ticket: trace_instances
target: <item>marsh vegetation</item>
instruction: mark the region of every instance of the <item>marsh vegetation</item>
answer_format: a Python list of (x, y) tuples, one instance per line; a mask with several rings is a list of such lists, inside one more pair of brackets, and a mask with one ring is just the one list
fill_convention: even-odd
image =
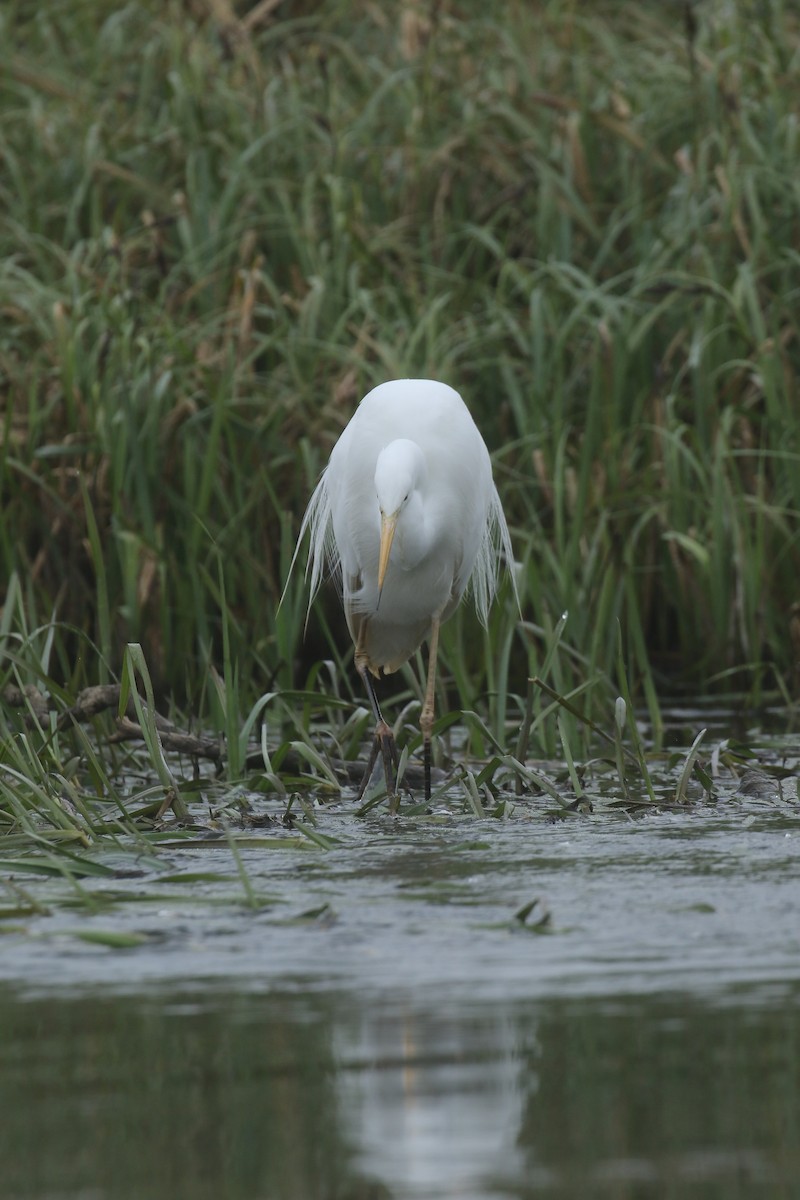
[[(190, 819), (208, 761), (214, 786), (277, 798), (339, 796), (369, 729), (334, 593), (316, 608), (304, 639), (306, 594), (299, 574), (277, 610), (301, 512), (335, 438), (370, 385), (403, 374), (444, 378), (464, 394), (489, 445), (517, 556), (523, 621), (502, 596), (484, 634), (465, 609), (442, 630), (441, 765), (461, 762), (447, 800), (481, 813), (525, 793), (580, 810), (591, 763), (605, 756), (622, 804), (687, 802), (689, 780), (707, 797), (713, 789), (712, 746), (686, 740), (670, 797), (652, 787), (653, 752), (665, 753), (663, 705), (672, 694), (732, 694), (750, 712), (795, 696), (800, 512), (798, 128), (794, 99), (800, 40), (798, 13), (785, 4), (512, 4), (499, 17), (478, 4), (295, 5), (18, 3), (0, 13), (3, 64), (0, 233), (1, 678), (0, 822), (7, 851), (140, 834), (171, 799), (179, 820)], [(421, 691), (414, 663), (393, 681), (388, 700), (414, 760)], [(87, 726), (86, 688), (111, 689)], [(735, 770), (739, 749), (725, 738), (720, 761)]]

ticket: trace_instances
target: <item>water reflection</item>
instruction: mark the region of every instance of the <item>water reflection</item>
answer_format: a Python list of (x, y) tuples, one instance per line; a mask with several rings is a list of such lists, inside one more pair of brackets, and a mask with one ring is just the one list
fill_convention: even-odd
[(394, 1013), (362, 1014), (358, 1027), (337, 1035), (340, 1092), (363, 1167), (390, 1182), (402, 1195), (485, 1195), (486, 1182), (494, 1177), (513, 1180), (525, 1166), (518, 1142), (526, 1094), (532, 1078), (520, 1079), (517, 1060), (522, 1044), (516, 1023), (494, 1012), (462, 1013), (454, 1018), (444, 997), (442, 1013), (420, 1012), (407, 1005)]
[(686, 996), (538, 1001), (529, 1005), (469, 1005), (442, 994), (438, 1005), (420, 1007), (413, 998), (298, 992), (118, 997), (52, 997), (22, 1000), (11, 991), (1, 991), (0, 1004), (0, 1155), (4, 1198), (206, 1197), (350, 1200), (385, 1197), (655, 1196), (731, 1197), (768, 1186), (770, 1196), (793, 1195), (800, 1169), (794, 1126), (799, 1100), (800, 1011), (791, 992), (766, 1000), (748, 992), (727, 994), (724, 1005)]

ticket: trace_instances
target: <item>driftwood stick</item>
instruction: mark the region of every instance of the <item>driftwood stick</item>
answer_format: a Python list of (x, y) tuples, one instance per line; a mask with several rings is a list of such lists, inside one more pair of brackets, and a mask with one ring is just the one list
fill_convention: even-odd
[[(88, 687), (79, 692), (73, 705), (60, 712), (57, 723), (60, 730), (74, 722), (82, 723), (89, 720), (102, 711), (118, 707), (120, 698), (120, 686), (108, 684)], [(46, 723), (50, 712), (55, 711), (57, 707), (53, 700), (34, 685), (28, 685), (21, 689), (14, 685), (6, 685), (0, 693), (0, 701), (11, 708), (27, 708), (40, 723)], [(171, 723), (156, 713), (156, 725), (171, 728)], [(135, 716), (135, 707), (131, 697), (126, 709)]]
[[(194, 735), (178, 730), (168, 722), (169, 729), (159, 729), (159, 738), (164, 749), (187, 754), (193, 757), (205, 758), (218, 763), (223, 759), (222, 749), (219, 742), (211, 738)], [(118, 743), (130, 740), (143, 740), (144, 734), (140, 725), (126, 715), (117, 719), (117, 731), (108, 738), (108, 743)]]
[(27, 685), (21, 689), (13, 685), (8, 685), (3, 688), (0, 697), (4, 703), (13, 708), (28, 707), (34, 715), (35, 719), (41, 724), (46, 723), (50, 709), (47, 699), (43, 693), (33, 685)]
[[(59, 714), (57, 724), (60, 730), (74, 723), (85, 723), (105, 710), (118, 709), (120, 698), (120, 685), (110, 684), (85, 687), (77, 696), (74, 704)], [(222, 761), (223, 753), (219, 742), (212, 738), (194, 735), (179, 729), (165, 717), (155, 711), (154, 720), (164, 748), (217, 762)], [(6, 685), (0, 693), (0, 701), (12, 708), (28, 708), (39, 725), (47, 726), (50, 712), (56, 707), (50, 698), (32, 684), (21, 689), (13, 685)], [(136, 718), (136, 710), (133, 698), (129, 697), (124, 715), (117, 718), (117, 731), (108, 740), (113, 743), (129, 740), (144, 740), (144, 734)], [(146, 703), (142, 698), (141, 703), (146, 709)]]
[[(120, 685), (98, 685), (85, 688), (79, 693), (74, 704), (60, 715), (58, 724), (61, 729), (72, 722), (83, 722), (108, 709), (117, 709), (120, 701)], [(156, 726), (160, 732), (175, 729), (174, 724), (156, 712), (154, 716)], [(131, 695), (126, 706), (126, 715), (133, 721), (136, 717), (136, 708)], [(146, 708), (146, 702), (140, 697), (142, 705)]]

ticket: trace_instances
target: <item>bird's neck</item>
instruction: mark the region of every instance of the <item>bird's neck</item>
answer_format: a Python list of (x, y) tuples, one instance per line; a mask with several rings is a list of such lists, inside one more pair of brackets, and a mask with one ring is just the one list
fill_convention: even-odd
[(413, 569), (426, 557), (435, 541), (435, 533), (429, 509), (424, 502), (423, 496), (419, 490), (415, 490), (411, 495), (398, 520), (395, 542), (397, 549), (396, 561), (405, 570)]

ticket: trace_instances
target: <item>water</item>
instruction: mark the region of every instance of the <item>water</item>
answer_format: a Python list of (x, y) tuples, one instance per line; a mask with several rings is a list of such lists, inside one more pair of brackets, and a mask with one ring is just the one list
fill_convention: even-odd
[(744, 991), (720, 1005), (689, 996), (565, 998), (488, 1006), (442, 995), (436, 1008), (405, 995), (368, 1003), (356, 993), (276, 990), (104, 997), (49, 997), (19, 1005), (6, 995), (0, 1004), (2, 1045), (0, 1145), (5, 1198), (182, 1198), (382, 1198), (386, 1196), (456, 1196), (461, 1200), (515, 1196), (796, 1196), (800, 1174), (797, 1126), (799, 1009), (787, 997), (765, 1001)]
[[(506, 823), (444, 814), (429, 820), (378, 815), (360, 822), (345, 810), (321, 813), (317, 831), (338, 839), (330, 850), (256, 847), (241, 851), (250, 890), (274, 902), (252, 910), (227, 843), (175, 844), (108, 879), (80, 881), (95, 905), (70, 908), (71, 885), (48, 881), (34, 888), (44, 912), (6, 918), (0, 948), (0, 1155), (3, 1200), (103, 1200), (107, 1197), (321, 1198), (438, 1197), (732, 1197), (800, 1195), (800, 1006), (800, 838), (796, 807), (776, 791), (755, 791), (742, 803), (631, 818), (607, 813), (552, 823), (530, 808)], [(83, 939), (128, 936), (128, 949)]]
[(6, 993), (0, 1000), (3, 1197), (237, 1198), (426, 1197), (490, 1198), (539, 1196), (680, 1197), (797, 1196), (799, 1174), (797, 1051), (800, 1022), (794, 990), (768, 996), (745, 989), (714, 1002), (681, 993), (658, 997), (554, 998), (487, 1006), (442, 993), (436, 1007), (407, 993), (369, 1001), (355, 993), (275, 989), (258, 992), (186, 992), (110, 997), (54, 995), (20, 1004)]

